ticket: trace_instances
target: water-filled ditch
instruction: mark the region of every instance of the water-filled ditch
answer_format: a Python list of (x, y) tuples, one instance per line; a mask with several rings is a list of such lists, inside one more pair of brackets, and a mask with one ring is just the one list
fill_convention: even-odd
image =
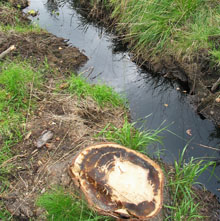
[[(38, 16), (32, 19), (36, 22), (43, 28), (59, 37), (69, 39), (69, 43), (77, 47), (88, 56), (89, 60), (81, 69), (80, 72), (85, 72), (85, 76), (92, 83), (102, 82), (113, 87), (116, 91), (125, 95), (129, 103), (132, 119), (139, 122), (138, 126), (143, 125), (144, 128), (151, 129), (156, 129), (165, 121), (164, 125), (171, 125), (167, 128), (173, 133), (167, 132), (163, 133), (163, 145), (159, 145), (150, 147), (150, 152), (152, 153), (157, 150), (164, 150), (161, 156), (165, 162), (172, 163), (174, 159), (178, 159), (179, 154), (186, 144), (190, 143), (184, 158), (188, 159), (191, 157), (197, 158), (216, 159), (220, 158), (220, 129), (207, 119), (203, 119), (194, 111), (186, 94), (177, 83), (173, 83), (165, 79), (154, 76), (138, 67), (130, 58), (129, 53), (123, 50), (115, 39), (115, 36), (106, 32), (105, 29), (95, 24), (90, 23), (78, 13), (73, 0), (30, 0), (30, 7), (25, 10), (32, 9), (39, 11)], [(220, 184), (215, 176), (210, 177), (210, 173), (206, 172), (199, 180), (211, 191), (220, 198), (220, 193), (218, 190)], [(220, 167), (217, 166), (215, 174), (220, 176)], [(219, 151), (208, 148), (210, 147), (217, 148)], [(144, 118), (144, 122), (139, 120)]]

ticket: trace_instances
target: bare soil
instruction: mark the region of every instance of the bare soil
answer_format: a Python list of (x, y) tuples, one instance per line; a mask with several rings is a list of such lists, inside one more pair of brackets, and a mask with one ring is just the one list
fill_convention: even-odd
[[(10, 185), (6, 192), (0, 195), (0, 200), (2, 200), (8, 210), (12, 215), (14, 220), (45, 220), (44, 211), (35, 205), (37, 197), (55, 185), (60, 185), (70, 188), (74, 188), (67, 170), (68, 166), (77, 152), (88, 145), (104, 141), (94, 136), (109, 123), (121, 128), (128, 111), (123, 108), (115, 108), (109, 107), (101, 108), (90, 98), (83, 98), (79, 99), (63, 92), (57, 93), (54, 92), (54, 85), (58, 83), (57, 79), (63, 78), (71, 71), (75, 70), (87, 60), (87, 57), (81, 53), (78, 49), (72, 46), (68, 45), (66, 41), (46, 32), (20, 34), (12, 32), (8, 33), (0, 32), (0, 53), (8, 48), (13, 43), (17, 49), (10, 54), (5, 58), (15, 59), (18, 57), (28, 59), (36, 66), (36, 61), (40, 62), (44, 62), (46, 56), (48, 64), (53, 68), (57, 70), (58, 75), (45, 76), (47, 84), (42, 91), (33, 91), (33, 95), (37, 101), (37, 107), (33, 115), (29, 116), (25, 125), (27, 133), (23, 141), (14, 146), (12, 149), (14, 156), (3, 165), (13, 163), (13, 169), (9, 177)], [(198, 201), (204, 201), (202, 213), (210, 217), (206, 220), (219, 220), (219, 214), (220, 206), (215, 196), (205, 190), (204, 192), (198, 192)], [(4, 24), (14, 24), (14, 20), (11, 12), (5, 10), (0, 7), (0, 11), (5, 12), (0, 15), (0, 22), (4, 21)], [(42, 147), (37, 147), (38, 140), (47, 132), (53, 135)], [(164, 209), (154, 220), (163, 220), (163, 213), (167, 214), (170, 212)], [(165, 189), (165, 203), (168, 203), (170, 199), (167, 187)], [(1, 17), (6, 12), (11, 16)], [(18, 5), (15, 0), (14, 6)], [(25, 17), (24, 22), (28, 22)]]
[[(100, 141), (93, 136), (104, 128), (109, 122), (119, 127), (123, 125), (125, 110), (119, 108), (114, 109), (110, 108), (99, 108), (93, 100), (88, 98), (79, 100), (75, 97), (65, 94), (57, 94), (47, 91), (38, 94), (43, 98), (39, 100), (38, 107), (34, 115), (28, 121), (26, 125), (27, 134), (24, 140), (13, 148), (15, 156), (11, 159), (14, 169), (10, 179), (11, 183), (5, 200), (5, 204), (10, 213), (19, 218), (29, 219), (33, 217), (38, 220), (42, 219), (38, 216), (43, 212), (38, 208), (36, 208), (35, 203), (36, 199), (39, 195), (55, 185), (61, 185), (69, 188), (72, 184), (71, 180), (68, 174), (68, 166), (71, 162), (75, 154), (81, 149), (87, 146)], [(37, 149), (37, 140), (47, 131), (52, 132), (53, 136), (41, 147)]]
[(0, 35), (0, 51), (4, 51), (12, 45), (15, 45), (16, 49), (7, 57), (11, 58), (18, 56), (27, 59), (34, 60), (41, 63), (44, 62), (47, 57), (47, 61), (50, 67), (54, 68), (59, 71), (66, 72), (70, 70), (74, 70), (87, 61), (87, 57), (81, 53), (78, 49), (69, 45), (63, 38), (59, 38), (49, 33), (45, 32), (36, 33), (32, 32), (28, 33), (15, 33), (11, 32), (6, 34), (2, 32)]

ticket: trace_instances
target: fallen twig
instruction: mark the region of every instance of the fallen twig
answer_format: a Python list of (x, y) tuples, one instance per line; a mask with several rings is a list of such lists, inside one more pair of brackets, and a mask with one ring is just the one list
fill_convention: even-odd
[(9, 197), (10, 196), (0, 195), (0, 200), (6, 200), (15, 199), (17, 197), (13, 196)]
[(205, 145), (201, 144), (197, 144), (200, 146), (205, 148), (210, 149), (217, 151), (220, 151), (220, 149), (219, 149)]
[(8, 54), (12, 51), (16, 49), (14, 45), (10, 46), (7, 50), (3, 51), (0, 55), (0, 59), (2, 59)]
[(220, 84), (220, 77), (213, 85), (211, 89), (212, 93), (213, 91), (214, 93)]
[(28, 154), (25, 154), (21, 155), (17, 155), (3, 162), (0, 166), (0, 168), (4, 167), (6, 164), (17, 159), (17, 158), (21, 158), (26, 156)]

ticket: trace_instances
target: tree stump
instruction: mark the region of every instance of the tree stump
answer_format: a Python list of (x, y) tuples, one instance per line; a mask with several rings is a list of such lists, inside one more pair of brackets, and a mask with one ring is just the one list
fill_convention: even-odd
[(72, 178), (75, 184), (82, 192), (91, 207), (101, 214), (107, 215), (121, 219), (142, 220), (146, 220), (153, 217), (158, 214), (162, 206), (163, 196), (163, 189), (164, 177), (161, 169), (156, 163), (146, 156), (140, 153), (117, 144), (113, 143), (103, 143), (85, 148), (75, 156), (69, 169)]

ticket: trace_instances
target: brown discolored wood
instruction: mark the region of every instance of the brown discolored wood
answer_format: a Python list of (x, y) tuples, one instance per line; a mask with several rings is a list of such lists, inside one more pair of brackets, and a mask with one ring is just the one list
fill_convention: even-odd
[(113, 143), (102, 143), (85, 148), (75, 156), (69, 169), (72, 178), (74, 182), (83, 193), (90, 206), (102, 214), (108, 215), (113, 217), (136, 220), (146, 220), (156, 215), (160, 210), (162, 206), (163, 196), (163, 189), (164, 177), (161, 169), (156, 163), (146, 156), (140, 153), (117, 144)]

